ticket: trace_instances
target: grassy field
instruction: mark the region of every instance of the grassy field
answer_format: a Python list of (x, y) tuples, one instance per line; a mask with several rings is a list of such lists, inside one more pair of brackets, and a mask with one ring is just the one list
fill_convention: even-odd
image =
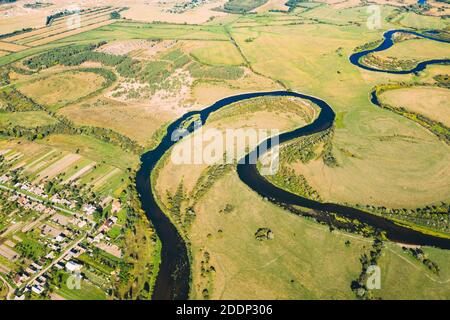
[(226, 4), (225, 2), (224, 8), (226, 11), (234, 13), (242, 13), (251, 11), (256, 8), (265, 4), (269, 0), (228, 0)]
[(450, 99), (450, 90), (442, 88), (432, 87), (414, 87), (412, 88), (406, 88), (384, 92), (380, 97), (383, 102), (393, 106), (405, 108), (410, 111), (421, 114), (433, 120), (441, 122), (448, 127), (450, 127), (450, 112), (447, 103)]
[[(216, 270), (212, 284), (212, 298), (221, 299), (241, 298), (246, 299), (350, 299), (354, 297), (350, 289), (350, 282), (357, 277), (360, 271), (359, 258), (362, 253), (368, 251), (370, 240), (337, 232), (330, 233), (328, 228), (290, 214), (262, 200), (242, 185), (234, 172), (219, 181), (197, 209), (197, 218), (191, 230), (192, 249), (197, 269), (194, 273), (193, 297), (200, 298), (206, 280), (198, 272), (204, 251), (210, 252), (212, 264)], [(411, 265), (404, 262), (405, 255), (397, 246), (388, 244), (395, 252), (385, 250), (380, 265), (382, 272), (382, 291), (374, 291), (375, 296), (397, 299), (410, 298), (448, 298), (450, 293), (448, 286), (429, 279), (427, 275), (434, 279), (423, 266), (413, 261)], [(260, 227), (268, 227), (273, 231), (274, 240), (263, 242), (255, 241), (254, 234)], [(448, 262), (441, 259), (439, 264), (446, 273), (450, 268)], [(223, 208), (228, 204), (233, 205), (234, 209), (232, 213), (224, 213)], [(435, 249), (435, 256), (447, 255), (445, 251)], [(231, 184), (234, 189), (224, 193)], [(351, 245), (345, 247), (345, 241), (350, 241)]]
[(411, 28), (422, 29), (441, 29), (449, 26), (449, 21), (445, 19), (441, 19), (434, 17), (429, 16), (419, 15), (413, 12), (406, 12), (408, 13), (403, 13), (396, 19), (398, 23), (402, 26)]
[(101, 27), (84, 33), (68, 37), (57, 42), (62, 43), (81, 41), (88, 40), (94, 41), (105, 40), (146, 39), (183, 39), (206, 40), (227, 40), (227, 38), (222, 27), (218, 26), (204, 26), (188, 25), (166, 24), (153, 24), (133, 22), (117, 22), (110, 25)]
[(57, 122), (57, 120), (50, 116), (44, 111), (30, 111), (26, 112), (0, 112), (0, 127), (10, 127), (19, 126), (32, 128), (30, 127), (36, 127), (53, 124)]
[(200, 62), (210, 65), (240, 65), (244, 64), (242, 57), (235, 47), (229, 42), (217, 42), (219, 43), (207, 42), (202, 42), (196, 43), (194, 49), (190, 53), (194, 58)]
[(166, 111), (157, 112), (145, 103), (123, 103), (109, 99), (102, 100), (102, 103), (95, 104), (99, 100), (95, 99), (66, 107), (59, 110), (58, 112), (75, 122), (78, 125), (85, 125), (99, 127), (109, 128), (129, 137), (144, 146), (149, 146), (152, 142), (152, 136), (160, 127), (174, 118), (173, 113)]
[[(335, 135), (332, 147), (341, 166), (332, 169), (323, 165), (322, 161), (314, 161), (307, 165), (299, 165), (295, 170), (305, 176), (314, 189), (318, 190), (325, 200), (354, 203), (367, 203), (400, 207), (404, 206), (411, 207), (442, 201), (448, 198), (450, 187), (443, 173), (448, 171), (448, 147), (438, 140), (430, 133), (416, 124), (392, 113), (378, 109), (370, 104), (368, 94), (374, 84), (392, 81), (409, 81), (417, 79), (410, 75), (393, 75), (367, 72), (360, 70), (348, 63), (348, 57), (354, 48), (364, 43), (380, 39), (383, 30), (361, 33), (358, 27), (337, 28), (326, 24), (304, 25), (261, 27), (259, 36), (254, 32), (255, 28), (248, 32), (245, 28), (233, 29), (233, 35), (255, 70), (259, 73), (280, 81), (290, 88), (320, 97), (328, 101), (337, 113), (346, 112)], [(256, 37), (252, 42), (244, 41), (250, 37)]]
[(412, 39), (410, 40), (404, 41), (397, 43), (393, 46), (387, 50), (379, 52), (374, 54), (374, 56), (384, 59), (390, 57), (394, 57), (401, 60), (414, 59), (418, 61), (437, 59), (442, 59), (450, 57), (449, 49), (447, 43), (438, 42), (427, 39)]
[(24, 94), (38, 103), (49, 107), (55, 109), (68, 104), (92, 93), (99, 89), (105, 81), (103, 77), (95, 73), (74, 71), (71, 71), (58, 74), (55, 74), (43, 79), (20, 86), (19, 90)]
[(105, 300), (106, 298), (104, 291), (88, 282), (83, 280), (81, 283), (80, 289), (70, 289), (64, 285), (60, 289), (56, 291), (56, 293), (67, 300)]

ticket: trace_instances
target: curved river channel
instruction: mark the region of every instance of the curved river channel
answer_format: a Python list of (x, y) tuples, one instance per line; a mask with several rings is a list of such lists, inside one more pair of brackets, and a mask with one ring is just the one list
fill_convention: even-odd
[[(397, 29), (393, 30), (389, 30), (383, 34), (384, 40), (379, 46), (373, 49), (366, 50), (355, 53), (351, 55), (349, 59), (352, 64), (366, 70), (376, 72), (381, 72), (395, 74), (407, 74), (419, 72), (424, 70), (428, 65), (437, 64), (446, 64), (450, 63), (450, 59), (436, 59), (424, 61), (417, 64), (413, 69), (409, 70), (386, 70), (370, 67), (361, 63), (361, 58), (371, 53), (383, 51), (388, 49), (394, 45), (393, 36), (397, 33), (401, 33), (414, 35), (423, 38), (440, 42), (450, 43), (450, 41), (443, 39), (434, 37), (431, 35), (422, 34), (414, 31), (406, 30)], [(433, 32), (429, 30), (429, 34), (433, 34)]]
[[(261, 92), (237, 95), (220, 100), (202, 111), (188, 112), (169, 126), (166, 134), (157, 147), (141, 156), (141, 166), (136, 175), (136, 186), (143, 209), (153, 224), (162, 244), (160, 269), (156, 281), (152, 298), (158, 300), (181, 299), (187, 299), (189, 294), (190, 272), (190, 266), (188, 252), (185, 242), (176, 228), (158, 205), (152, 187), (150, 177), (158, 162), (162, 157), (176, 142), (171, 139), (173, 133), (194, 116), (198, 116), (203, 126), (211, 113), (231, 104), (248, 99), (267, 96), (276, 97), (288, 96), (308, 100), (320, 107), (321, 112), (314, 122), (306, 126), (279, 135), (279, 142), (282, 143), (329, 129), (333, 125), (335, 114), (331, 107), (324, 101), (318, 98), (299, 93), (284, 91), (274, 91), (272, 92)], [(257, 166), (246, 161), (256, 154), (261, 157), (259, 146), (269, 145), (266, 151), (270, 150), (270, 143), (263, 142), (243, 159), (237, 167), (237, 171), (240, 178), (246, 185), (263, 197), (279, 205), (286, 206), (296, 205), (325, 213), (334, 213), (353, 219), (357, 219), (385, 233), (391, 241), (409, 244), (433, 246), (445, 249), (450, 249), (450, 239), (429, 235), (398, 225), (390, 220), (354, 208), (332, 203), (322, 203), (305, 198), (281, 189), (273, 185), (258, 173)], [(357, 66), (372, 71), (376, 71), (359, 64), (359, 59), (365, 54), (357, 53), (350, 58), (351, 62)], [(391, 41), (392, 34), (401, 30), (395, 30), (385, 33), (385, 40), (382, 45), (386, 49), (393, 44), (383, 44), (387, 41)], [(192, 123), (187, 129), (191, 133), (196, 129)], [(379, 47), (370, 51), (363, 51), (367, 54), (373, 51), (381, 51)], [(405, 73), (420, 71), (415, 69)], [(424, 64), (422, 69), (431, 62)], [(359, 55), (358, 60), (353, 56)]]

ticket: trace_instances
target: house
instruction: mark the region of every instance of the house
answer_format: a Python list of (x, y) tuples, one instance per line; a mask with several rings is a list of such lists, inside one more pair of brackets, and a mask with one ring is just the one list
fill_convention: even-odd
[(65, 266), (67, 271), (72, 272), (79, 272), (81, 270), (82, 266), (82, 265), (79, 264), (72, 261), (68, 261)]
[(38, 270), (41, 270), (42, 268), (42, 266), (38, 264), (37, 265), (34, 261), (33, 263), (32, 261), (31, 266), (34, 266), (32, 267)]
[(44, 288), (39, 285), (34, 285), (31, 290), (35, 293), (39, 295), (43, 293), (44, 289)]
[(118, 199), (114, 199), (113, 204), (112, 202), (112, 207), (111, 211), (114, 215), (114, 213), (118, 213), (121, 209), (121, 204), (119, 200)]
[(66, 237), (62, 232), (61, 234), (60, 234), (54, 238), (54, 241), (59, 243), (64, 241)]
[(99, 233), (98, 236), (97, 234), (93, 240), (93, 242), (97, 242), (97, 243), (101, 241), (104, 237), (104, 234), (103, 233)]
[(87, 224), (86, 221), (82, 220), (76, 225), (80, 228), (84, 228)]
[(87, 215), (91, 215), (96, 211), (96, 207), (90, 204), (85, 204), (82, 209)]

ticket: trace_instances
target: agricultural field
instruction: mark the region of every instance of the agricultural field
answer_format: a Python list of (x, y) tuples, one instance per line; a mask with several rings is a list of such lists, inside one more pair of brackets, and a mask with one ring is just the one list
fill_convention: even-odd
[[(422, 6), (411, 0), (367, 3), (359, 0), (305, 2), (301, 1), (251, 0), (86, 1), (74, 8), (65, 0), (45, 4), (20, 0), (0, 7), (0, 299), (106, 300), (125, 299), (284, 299), (295, 300), (450, 299), (450, 219), (450, 126), (449, 5), (433, 1)], [(280, 136), (283, 143), (247, 165), (245, 156), (266, 139)], [(372, 51), (383, 42), (386, 31), (398, 29), (436, 37), (441, 41), (397, 33), (385, 50)], [(369, 287), (370, 266), (379, 266), (381, 288)], [(265, 173), (264, 163), (275, 152), (275, 172)], [(79, 273), (81, 290), (74, 290), (67, 285)], [(373, 50), (356, 62), (349, 57), (364, 50)], [(421, 69), (408, 72), (422, 62), (430, 62)], [(378, 18), (375, 28), (368, 22)]]

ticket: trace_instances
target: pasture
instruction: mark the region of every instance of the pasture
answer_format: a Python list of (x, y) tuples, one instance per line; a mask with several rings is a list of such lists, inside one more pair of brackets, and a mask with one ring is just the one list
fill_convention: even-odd
[(47, 106), (52, 109), (57, 109), (72, 102), (89, 95), (101, 88), (104, 82), (104, 78), (96, 73), (79, 71), (69, 71), (50, 75), (49, 77), (19, 86), (19, 90), (24, 94), (32, 99), (39, 104)]
[(450, 90), (436, 87), (414, 87), (410, 88), (404, 88), (396, 90), (389, 90), (381, 94), (381, 101), (395, 107), (402, 107), (408, 110), (425, 116), (435, 121), (441, 122), (448, 127), (450, 127), (450, 111), (448, 107), (448, 101), (450, 101)]
[(48, 125), (54, 124), (58, 121), (43, 111), (28, 111), (26, 112), (0, 112), (0, 127), (2, 128), (13, 127), (17, 126), (30, 128)]

